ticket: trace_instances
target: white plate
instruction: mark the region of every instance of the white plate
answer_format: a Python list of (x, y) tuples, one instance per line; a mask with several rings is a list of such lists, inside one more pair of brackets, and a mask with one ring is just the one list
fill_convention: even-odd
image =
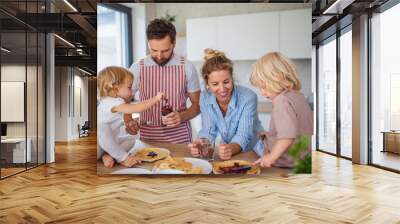
[[(212, 171), (212, 166), (208, 161), (200, 159), (188, 157), (185, 157), (184, 160), (192, 164), (193, 168), (198, 167), (202, 167), (203, 173), (201, 174), (210, 174)], [(180, 170), (171, 169), (167, 170), (159, 170), (158, 168), (154, 167), (153, 168), (153, 173), (162, 174), (187, 174)]]
[(124, 168), (113, 172), (111, 173), (113, 174), (152, 174), (154, 173), (146, 169), (140, 168)]
[(134, 155), (138, 152), (145, 148), (149, 148), (156, 149), (160, 151), (163, 151), (167, 153), (167, 157), (166, 155), (167, 158), (170, 154), (170, 151), (168, 149), (156, 147), (141, 147), (139, 148), (134, 148), (129, 151), (129, 154)]
[(207, 161), (202, 159), (192, 158), (190, 157), (186, 157), (185, 160), (187, 162), (192, 163), (193, 167), (202, 167), (203, 169), (203, 173), (201, 174), (210, 174), (212, 171), (212, 165)]
[(155, 168), (154, 170), (153, 168), (153, 174), (185, 174), (185, 172), (180, 170), (172, 169), (160, 170)]

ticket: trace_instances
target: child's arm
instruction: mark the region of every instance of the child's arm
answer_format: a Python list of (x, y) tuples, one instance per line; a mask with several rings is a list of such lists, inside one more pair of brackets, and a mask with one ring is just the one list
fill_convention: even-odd
[(136, 104), (127, 104), (129, 103), (122, 104), (112, 108), (111, 111), (111, 112), (115, 113), (116, 112), (121, 112), (126, 114), (130, 114), (140, 112), (142, 112), (148, 109), (158, 102), (164, 98), (164, 93), (158, 93), (156, 96), (148, 100), (146, 100)]
[(263, 167), (271, 167), (279, 158), (291, 145), (294, 141), (296, 139), (289, 138), (285, 138), (287, 139), (278, 139), (274, 145), (272, 146), (271, 153), (265, 153), (263, 156), (253, 163), (254, 164), (258, 164), (258, 163)]
[(292, 138), (288, 139), (278, 139), (274, 145), (272, 147), (271, 151), (270, 156), (272, 163), (273, 164), (291, 145), (294, 141), (296, 139), (291, 139)]

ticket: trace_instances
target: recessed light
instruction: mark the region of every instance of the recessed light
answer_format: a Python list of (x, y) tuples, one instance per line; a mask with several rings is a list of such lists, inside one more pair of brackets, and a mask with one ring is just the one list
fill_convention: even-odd
[(79, 70), (84, 73), (89, 75), (93, 75), (91, 73), (78, 67), (78, 71)]
[(1, 51), (3, 51), (7, 53), (10, 53), (12, 51), (4, 47), (1, 47)]
[(74, 48), (75, 48), (75, 45), (74, 45), (70, 42), (60, 36), (56, 34), (53, 35), (68, 45)]
[(73, 11), (78, 12), (78, 10), (69, 2), (67, 1), (69, 0), (64, 0), (64, 1)]

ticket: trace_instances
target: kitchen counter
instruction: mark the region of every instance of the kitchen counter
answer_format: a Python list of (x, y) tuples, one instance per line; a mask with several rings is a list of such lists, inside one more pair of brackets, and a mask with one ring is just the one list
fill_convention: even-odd
[[(135, 149), (147, 147), (156, 147), (165, 148), (169, 150), (172, 157), (191, 157), (187, 145), (181, 144), (160, 143), (152, 142), (144, 142), (138, 140), (134, 148)], [(112, 168), (105, 168), (100, 160), (97, 163), (97, 174), (102, 175), (112, 174), (112, 172), (126, 168), (119, 164)], [(261, 168), (261, 175), (270, 174), (277, 174), (283, 176), (287, 176), (291, 171), (291, 169), (287, 169), (279, 168), (271, 167), (273, 168)], [(251, 162), (255, 161), (258, 157), (253, 151), (248, 152), (240, 153), (232, 157), (232, 159), (246, 160)], [(152, 169), (154, 163), (143, 162), (143, 163), (134, 167), (139, 168), (143, 168), (148, 170)], [(210, 175), (215, 175), (214, 173)], [(228, 175), (223, 175), (226, 176)]]

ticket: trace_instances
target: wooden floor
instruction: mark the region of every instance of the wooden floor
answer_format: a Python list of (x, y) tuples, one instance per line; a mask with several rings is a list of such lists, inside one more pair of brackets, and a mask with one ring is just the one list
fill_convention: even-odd
[(94, 137), (67, 144), (56, 144), (56, 163), (39, 167), (0, 181), (0, 223), (172, 223), (348, 223), (400, 223), (400, 175), (368, 166), (351, 165), (351, 162), (318, 152), (313, 153), (313, 175), (250, 177), (159, 177), (111, 176), (100, 177), (96, 175), (96, 142)]
[(1, 176), (2, 178), (18, 173), (26, 170), (25, 166), (24, 168), (3, 168), (5, 167), (1, 168)]
[(390, 169), (400, 170), (400, 154), (397, 154), (389, 152), (382, 152), (378, 150), (377, 150), (373, 152), (373, 155), (372, 160), (374, 164), (380, 165), (382, 166), (392, 168)]

